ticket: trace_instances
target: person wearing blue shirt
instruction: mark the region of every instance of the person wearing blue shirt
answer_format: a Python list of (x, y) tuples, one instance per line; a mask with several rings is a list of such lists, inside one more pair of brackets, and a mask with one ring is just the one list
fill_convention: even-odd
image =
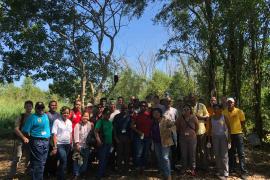
[(45, 107), (43, 103), (44, 102), (37, 102), (35, 105), (35, 113), (28, 117), (23, 127), (22, 131), (28, 136), (29, 136), (30, 142), (29, 140), (30, 154), (30, 163), (32, 171), (31, 173), (32, 175), (32, 179), (35, 180), (43, 180), (43, 174), (46, 161), (49, 148), (50, 126), (49, 120), (47, 115), (44, 112)]

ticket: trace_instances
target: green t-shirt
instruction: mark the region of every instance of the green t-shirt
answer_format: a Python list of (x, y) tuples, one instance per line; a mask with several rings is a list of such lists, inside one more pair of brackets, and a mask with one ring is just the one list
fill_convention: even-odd
[(113, 126), (112, 122), (108, 120), (100, 119), (101, 120), (97, 121), (95, 128), (96, 129), (100, 129), (100, 132), (104, 133), (103, 134), (104, 140), (103, 140), (104, 142), (102, 143), (111, 144), (112, 144), (112, 138), (113, 130)]

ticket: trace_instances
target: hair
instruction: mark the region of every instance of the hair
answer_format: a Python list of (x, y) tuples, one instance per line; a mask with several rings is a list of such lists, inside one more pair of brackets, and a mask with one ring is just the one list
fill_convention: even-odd
[(159, 99), (159, 96), (157, 94), (152, 97), (158, 99)]
[(183, 108), (188, 107), (190, 110), (190, 114), (193, 114), (192, 110), (192, 106), (189, 104), (185, 104), (184, 103)]
[(119, 100), (120, 99), (125, 99), (121, 96), (120, 95), (117, 99)]
[(30, 100), (28, 100), (24, 102), (24, 106), (27, 106), (25, 105), (30, 104), (33, 108), (33, 102)]
[(60, 110), (61, 115), (65, 110), (67, 110), (68, 109), (70, 113), (70, 108), (67, 106), (63, 106)]
[(102, 113), (104, 115), (106, 115), (110, 113), (110, 109), (106, 107)]
[(51, 103), (56, 103), (57, 105), (57, 101), (55, 100), (51, 100), (50, 102), (49, 100), (49, 105), (50, 107)]
[(88, 111), (84, 111), (81, 113), (81, 117), (83, 117), (86, 113), (90, 115)]
[(213, 108), (219, 107), (217, 108), (222, 109), (222, 105), (220, 104), (213, 104)]
[(152, 116), (153, 118), (153, 114), (155, 111), (159, 112), (160, 116), (164, 115), (163, 114), (161, 109), (159, 108), (153, 108), (152, 111)]

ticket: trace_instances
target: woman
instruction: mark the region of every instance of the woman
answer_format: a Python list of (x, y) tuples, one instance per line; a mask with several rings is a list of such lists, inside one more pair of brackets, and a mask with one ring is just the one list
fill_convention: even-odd
[(196, 148), (197, 142), (196, 133), (198, 129), (198, 120), (196, 116), (192, 114), (192, 110), (190, 105), (186, 104), (183, 107), (183, 111), (182, 116), (179, 117), (176, 123), (177, 128), (178, 132), (180, 135), (180, 141), (181, 153), (183, 169), (182, 168), (181, 173), (185, 173), (188, 169), (190, 169), (191, 175), (195, 176), (196, 160)]
[[(224, 179), (229, 176), (228, 157), (228, 147), (230, 143), (230, 127), (229, 120), (223, 115), (222, 114), (222, 105), (217, 104), (213, 104), (213, 109), (214, 115), (211, 117), (209, 125), (209, 136), (212, 135), (213, 148), (214, 150), (215, 158), (217, 169), (217, 175), (218, 175), (220, 179)], [(210, 144), (210, 142), (207, 143)]]
[(74, 130), (74, 153), (78, 153), (81, 155), (83, 162), (81, 165), (78, 161), (79, 160), (74, 160), (73, 167), (74, 179), (77, 179), (81, 174), (86, 172), (87, 168), (88, 160), (89, 159), (90, 147), (87, 145), (86, 140), (89, 133), (92, 129), (92, 125), (89, 121), (89, 112), (83, 112), (82, 117), (80, 122), (75, 125)]
[(171, 121), (162, 117), (162, 110), (159, 108), (154, 108), (152, 111), (152, 115), (154, 122), (154, 123), (151, 130), (151, 134), (154, 144), (154, 148), (158, 162), (160, 168), (165, 178), (165, 179), (170, 180), (172, 179), (171, 174), (171, 168), (169, 155), (170, 153), (170, 147), (174, 144), (173, 142), (172, 133), (171, 133), (173, 128), (175, 128), (174, 122)]
[(69, 155), (71, 149), (72, 135), (72, 122), (68, 119), (70, 112), (70, 108), (65, 106), (60, 109), (62, 117), (61, 119), (56, 119), (53, 124), (52, 130), (54, 147), (53, 148), (52, 154), (57, 154), (57, 159), (59, 160), (59, 164), (57, 168), (57, 179), (60, 180), (64, 180), (65, 178), (65, 172), (67, 165), (67, 161), (68, 153)]

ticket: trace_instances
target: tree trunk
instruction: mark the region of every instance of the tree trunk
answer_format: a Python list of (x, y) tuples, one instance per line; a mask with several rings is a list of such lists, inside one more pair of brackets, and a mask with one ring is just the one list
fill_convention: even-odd
[(87, 80), (86, 73), (85, 65), (83, 63), (82, 67), (81, 82), (81, 97), (82, 109), (84, 109), (85, 104), (86, 88), (86, 84)]

